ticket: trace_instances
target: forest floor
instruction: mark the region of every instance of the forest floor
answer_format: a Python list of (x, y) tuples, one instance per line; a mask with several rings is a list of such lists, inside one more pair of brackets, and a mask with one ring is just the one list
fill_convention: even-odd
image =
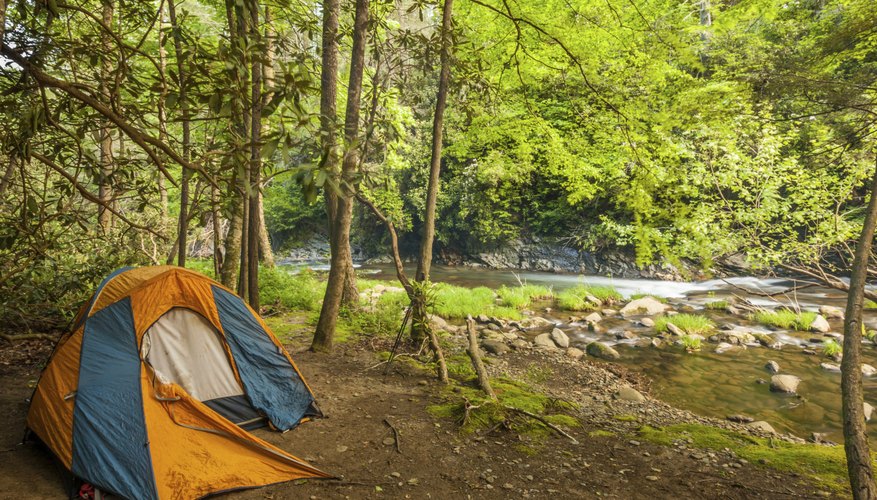
[[(309, 422), (286, 434), (255, 431), (267, 440), (341, 479), (291, 482), (228, 494), (228, 498), (547, 498), (811, 498), (841, 495), (800, 475), (740, 459), (731, 451), (697, 449), (691, 439), (658, 445), (637, 433), (642, 426), (707, 421), (649, 398), (639, 403), (620, 401), (611, 396), (619, 383), (647, 391), (647, 381), (614, 367), (591, 361), (571, 363), (561, 355), (549, 355), (536, 351), (521, 351), (490, 359), (490, 372), (527, 377), (551, 396), (575, 402), (581, 427), (565, 428), (579, 443), (553, 433), (535, 440), (503, 428), (464, 434), (455, 420), (435, 416), (427, 407), (446, 403), (447, 393), (429, 372), (399, 359), (386, 376), (377, 353), (388, 349), (389, 339), (359, 338), (339, 345), (331, 355), (305, 352), (311, 329), (303, 324), (285, 336), (292, 354), (315, 394), (326, 418)], [(14, 347), (0, 341), (0, 481), (0, 498), (64, 498), (63, 474), (45, 449), (33, 443), (21, 445), (28, 399), (51, 346), (47, 341), (24, 341)]]

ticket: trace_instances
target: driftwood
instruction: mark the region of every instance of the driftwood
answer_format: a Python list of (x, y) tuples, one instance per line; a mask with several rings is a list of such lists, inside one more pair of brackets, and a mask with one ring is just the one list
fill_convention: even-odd
[(492, 400), (496, 401), (497, 397), (490, 384), (489, 377), (481, 359), (480, 352), (475, 332), (474, 321), (470, 314), (467, 318), (467, 329), (469, 344), (467, 352), (475, 369), (479, 386), (488, 396)]
[(437, 359), (437, 375), (442, 384), (448, 384), (449, 380), (447, 366), (443, 354), (443, 352), (439, 344), (437, 335), (431, 326), (426, 325), (426, 330), (428, 333), (431, 347)]
[(393, 432), (394, 436), (395, 450), (396, 448), (397, 453), (402, 454), (401, 448), (400, 435), (396, 427), (392, 425), (386, 417), (383, 421)]

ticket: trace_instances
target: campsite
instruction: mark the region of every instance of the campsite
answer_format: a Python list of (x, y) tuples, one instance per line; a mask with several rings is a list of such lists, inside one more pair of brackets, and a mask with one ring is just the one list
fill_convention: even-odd
[(877, 498), (873, 446), (877, 400), (877, 3), (872, 0), (155, 0), (0, 0), (0, 498), (141, 499), (250, 498)]

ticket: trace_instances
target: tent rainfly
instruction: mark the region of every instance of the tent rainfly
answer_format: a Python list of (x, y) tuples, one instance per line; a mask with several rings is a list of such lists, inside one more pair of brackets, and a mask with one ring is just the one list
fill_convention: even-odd
[(223, 491), (259, 486), (303, 478), (328, 478), (327, 474), (244, 430), (267, 425), (284, 432), (311, 418), (320, 416), (314, 397), (287, 351), (261, 319), (240, 297), (199, 273), (173, 266), (119, 269), (106, 278), (79, 313), (72, 329), (59, 340), (36, 387), (27, 417), (27, 426), (75, 476), (103, 490), (131, 499), (189, 499)]

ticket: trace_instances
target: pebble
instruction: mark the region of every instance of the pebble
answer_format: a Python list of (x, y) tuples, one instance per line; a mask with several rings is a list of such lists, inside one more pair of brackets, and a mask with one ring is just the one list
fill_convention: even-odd
[(347, 446), (341, 445), (339, 446), (337, 446), (336, 450), (338, 453), (342, 453), (345, 452), (349, 449)]
[(382, 443), (385, 445), (389, 446), (395, 444), (395, 439), (392, 437), (388, 437), (384, 439), (383, 439)]
[(659, 478), (657, 476), (651, 475), (649, 476), (647, 476), (644, 478), (650, 481), (658, 481)]

